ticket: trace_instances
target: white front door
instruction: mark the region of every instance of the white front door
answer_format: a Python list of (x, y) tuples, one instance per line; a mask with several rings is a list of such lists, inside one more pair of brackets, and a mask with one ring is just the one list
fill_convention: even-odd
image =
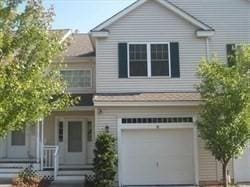
[(134, 129), (132, 130), (122, 130), (121, 137), (121, 158), (122, 185), (180, 185), (178, 184), (187, 185), (195, 184), (194, 170), (194, 157), (193, 134), (192, 129), (172, 129), (164, 130), (166, 129), (154, 130), (138, 130)]
[(11, 159), (11, 158), (15, 159), (16, 158), (28, 158), (29, 155), (28, 154), (29, 150), (27, 149), (29, 148), (28, 143), (28, 134), (29, 128), (25, 128), (25, 129), (17, 131), (14, 131), (8, 134), (7, 141), (7, 157)]
[(84, 120), (67, 120), (64, 126), (65, 131), (64, 132), (64, 143), (63, 141), (64, 147), (64, 164), (85, 164), (86, 162), (87, 142), (86, 121)]

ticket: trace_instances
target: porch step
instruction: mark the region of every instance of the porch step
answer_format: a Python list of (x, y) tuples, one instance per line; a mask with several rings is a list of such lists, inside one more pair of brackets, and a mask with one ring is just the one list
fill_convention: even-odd
[(3, 173), (18, 173), (22, 171), (24, 169), (22, 168), (6, 168), (0, 167), (0, 174)]
[(68, 165), (60, 164), (59, 168), (62, 170), (78, 170), (76, 169), (80, 170), (78, 169), (83, 170), (92, 170), (93, 169), (93, 165), (89, 164), (85, 165), (87, 164), (80, 165), (82, 164), (76, 165)]
[(9, 179), (11, 179), (18, 176), (18, 173), (0, 173), (0, 178)]
[(65, 182), (63, 181), (67, 182), (74, 181), (74, 182), (77, 181), (84, 182), (85, 180), (85, 176), (79, 175), (80, 176), (76, 175), (70, 175), (72, 176), (68, 175), (61, 175), (63, 176), (59, 175), (57, 176), (55, 181), (58, 182)]
[(0, 163), (0, 170), (1, 168), (5, 169), (8, 168), (13, 169), (18, 168), (16, 169), (21, 169), (19, 168), (23, 169), (28, 167), (31, 166), (35, 169), (37, 170), (38, 168), (39, 170), (40, 164), (36, 163)]
[(18, 176), (18, 173), (22, 171), (26, 168), (32, 166), (34, 170), (39, 170), (40, 165), (37, 163), (16, 163), (10, 162), (12, 163), (0, 163), (0, 177), (3, 178), (12, 178)]
[(93, 173), (92, 170), (89, 169), (85, 170), (87, 169), (82, 170), (76, 169), (78, 170), (70, 170), (66, 169), (68, 170), (59, 170), (58, 172), (58, 176), (78, 176), (91, 175)]

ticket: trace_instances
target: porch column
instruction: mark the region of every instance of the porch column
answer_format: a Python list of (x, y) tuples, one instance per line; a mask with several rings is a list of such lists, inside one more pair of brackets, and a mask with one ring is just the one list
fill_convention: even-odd
[(44, 154), (43, 156), (44, 150), (43, 152), (44, 146), (44, 119), (41, 119), (41, 137), (40, 146), (40, 150), (41, 164), (41, 170), (43, 170), (43, 162), (44, 158), (43, 160)]
[(40, 159), (40, 122), (38, 119), (36, 126), (36, 142), (37, 140), (36, 145), (36, 162), (39, 163)]

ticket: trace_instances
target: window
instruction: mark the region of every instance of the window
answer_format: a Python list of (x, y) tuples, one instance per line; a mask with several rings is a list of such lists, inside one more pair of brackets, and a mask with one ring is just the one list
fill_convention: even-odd
[(59, 122), (58, 126), (59, 124), (58, 131), (58, 138), (59, 142), (63, 142), (63, 121), (59, 121)]
[(169, 49), (169, 43), (149, 43), (145, 44), (129, 44), (129, 76), (145, 76), (149, 77), (154, 76), (169, 76), (170, 74)]
[(169, 76), (169, 65), (168, 44), (151, 44), (151, 75), (154, 76)]
[(89, 121), (87, 123), (87, 138), (88, 142), (91, 142), (92, 140), (92, 123), (93, 122)]
[(91, 70), (62, 70), (61, 73), (69, 88), (90, 88), (91, 86)]
[(16, 146), (24, 146), (25, 144), (25, 130), (21, 130), (19, 131), (15, 131), (11, 132), (11, 145)]
[(193, 118), (191, 117), (170, 117), (154, 118), (150, 117), (148, 118), (122, 118), (122, 123), (125, 124), (143, 123), (191, 123), (193, 122)]
[(129, 58), (130, 76), (147, 76), (147, 45), (145, 44), (132, 44), (130, 45), (129, 46)]

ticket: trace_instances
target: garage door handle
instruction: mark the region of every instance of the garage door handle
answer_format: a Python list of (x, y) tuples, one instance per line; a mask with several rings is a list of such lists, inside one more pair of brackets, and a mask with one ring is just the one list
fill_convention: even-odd
[(159, 162), (157, 160), (156, 165), (158, 168), (159, 166)]

